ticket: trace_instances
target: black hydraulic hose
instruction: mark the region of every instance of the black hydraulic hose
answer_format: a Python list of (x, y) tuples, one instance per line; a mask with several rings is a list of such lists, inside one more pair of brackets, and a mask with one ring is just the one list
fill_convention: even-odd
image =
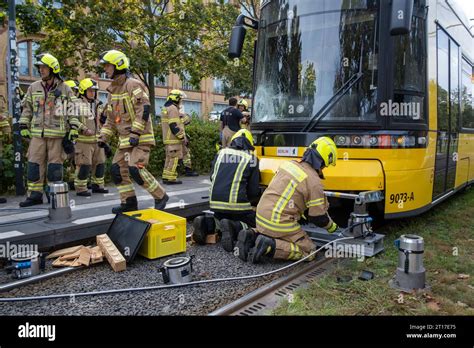
[[(227, 281), (247, 280), (266, 276), (277, 273), (289, 268), (293, 267), (311, 257), (324, 248), (333, 243), (344, 240), (354, 239), (354, 237), (341, 237), (327, 243), (299, 260), (278, 269), (258, 274), (244, 276), (223, 278), (219, 278), (197, 281), (186, 283), (165, 285), (131, 288), (104, 290), (66, 294), (59, 294), (35, 296), (23, 297), (0, 298), (0, 302), (12, 302), (29, 301), (53, 299), (64, 298), (71, 298), (87, 296), (106, 295), (128, 292), (136, 292), (166, 289), (197, 285), (215, 283)], [(364, 224), (367, 222), (360, 222), (349, 226), (341, 231), (342, 236), (345, 231), (347, 231), (356, 226)]]

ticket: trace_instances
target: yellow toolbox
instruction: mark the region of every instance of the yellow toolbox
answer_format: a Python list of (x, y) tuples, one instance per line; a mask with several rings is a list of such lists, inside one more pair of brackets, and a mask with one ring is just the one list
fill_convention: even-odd
[(186, 252), (186, 219), (169, 213), (154, 209), (146, 209), (124, 213), (128, 215), (151, 223), (151, 227), (145, 237), (139, 250), (139, 254), (149, 259), (154, 259), (179, 253)]

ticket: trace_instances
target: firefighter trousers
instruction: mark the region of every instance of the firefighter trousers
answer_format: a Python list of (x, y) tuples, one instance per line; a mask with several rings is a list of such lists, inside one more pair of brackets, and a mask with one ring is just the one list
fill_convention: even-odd
[(111, 173), (112, 179), (117, 187), (120, 195), (121, 202), (125, 203), (127, 198), (136, 196), (133, 184), (131, 180), (132, 179), (138, 184), (143, 187), (156, 199), (160, 199), (164, 197), (165, 191), (155, 178), (146, 168), (148, 164), (151, 147), (150, 145), (139, 145), (132, 148), (118, 149), (115, 154), (112, 162)]
[(192, 166), (190, 150), (187, 146), (183, 144), (182, 146), (182, 150), (183, 156), (182, 160), (184, 167), (188, 168), (192, 168)]
[(242, 229), (246, 229), (250, 227), (255, 228), (256, 226), (256, 214), (254, 210), (246, 212), (241, 213), (225, 212), (214, 212), (214, 217), (216, 221), (217, 228), (219, 231), (219, 220), (226, 219), (234, 221), (238, 221), (242, 225)]
[(76, 167), (74, 185), (77, 193), (87, 191), (87, 185), (90, 175), (91, 177), (91, 183), (96, 185), (100, 188), (104, 188), (105, 160), (105, 154), (104, 149), (99, 147), (97, 143), (93, 143), (77, 142), (75, 146), (75, 161)]
[[(258, 232), (274, 239), (276, 244), (276, 249), (273, 258), (275, 259), (294, 260), (298, 260), (306, 256), (316, 250), (316, 246), (306, 233), (306, 232), (301, 229), (295, 232), (288, 233), (286, 232), (273, 232), (259, 226), (257, 228)], [(309, 261), (314, 260), (314, 256), (307, 259)]]
[(230, 146), (231, 140), (231, 139), (236, 132), (232, 131), (228, 126), (226, 126), (223, 128), (222, 137), (222, 147), (225, 148)]
[(162, 178), (165, 180), (177, 180), (178, 175), (177, 170), (179, 160), (183, 159), (183, 149), (184, 145), (180, 144), (173, 144), (171, 145), (165, 145), (165, 151), (166, 157), (163, 172)]
[(63, 149), (62, 142), (62, 138), (45, 138), (33, 137), (30, 142), (27, 154), (28, 161), (27, 170), (27, 180), (29, 196), (33, 195), (37, 197), (42, 196), (44, 187), (45, 175), (48, 182), (62, 181), (63, 177), (63, 163), (67, 157)]

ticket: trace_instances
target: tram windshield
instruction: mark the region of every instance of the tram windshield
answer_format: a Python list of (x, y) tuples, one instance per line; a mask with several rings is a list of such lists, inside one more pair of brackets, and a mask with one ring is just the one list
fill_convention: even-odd
[(378, 36), (378, 0), (276, 0), (270, 2), (262, 8), (257, 50), (256, 85), (254, 99), (254, 122), (307, 122), (339, 93), (341, 98), (331, 107), (321, 122), (356, 121), (370, 122), (376, 120)]

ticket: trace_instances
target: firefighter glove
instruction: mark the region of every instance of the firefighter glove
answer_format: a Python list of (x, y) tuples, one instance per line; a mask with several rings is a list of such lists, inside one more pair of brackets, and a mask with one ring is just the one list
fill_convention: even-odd
[(79, 137), (79, 134), (77, 130), (75, 129), (71, 129), (69, 132), (68, 139), (71, 141), (73, 141)]
[(328, 229), (326, 230), (330, 233), (334, 233), (338, 228), (338, 225), (334, 222), (332, 222), (332, 223)]
[(31, 138), (31, 134), (27, 126), (23, 124), (20, 124), (20, 133), (22, 137), (27, 138)]

